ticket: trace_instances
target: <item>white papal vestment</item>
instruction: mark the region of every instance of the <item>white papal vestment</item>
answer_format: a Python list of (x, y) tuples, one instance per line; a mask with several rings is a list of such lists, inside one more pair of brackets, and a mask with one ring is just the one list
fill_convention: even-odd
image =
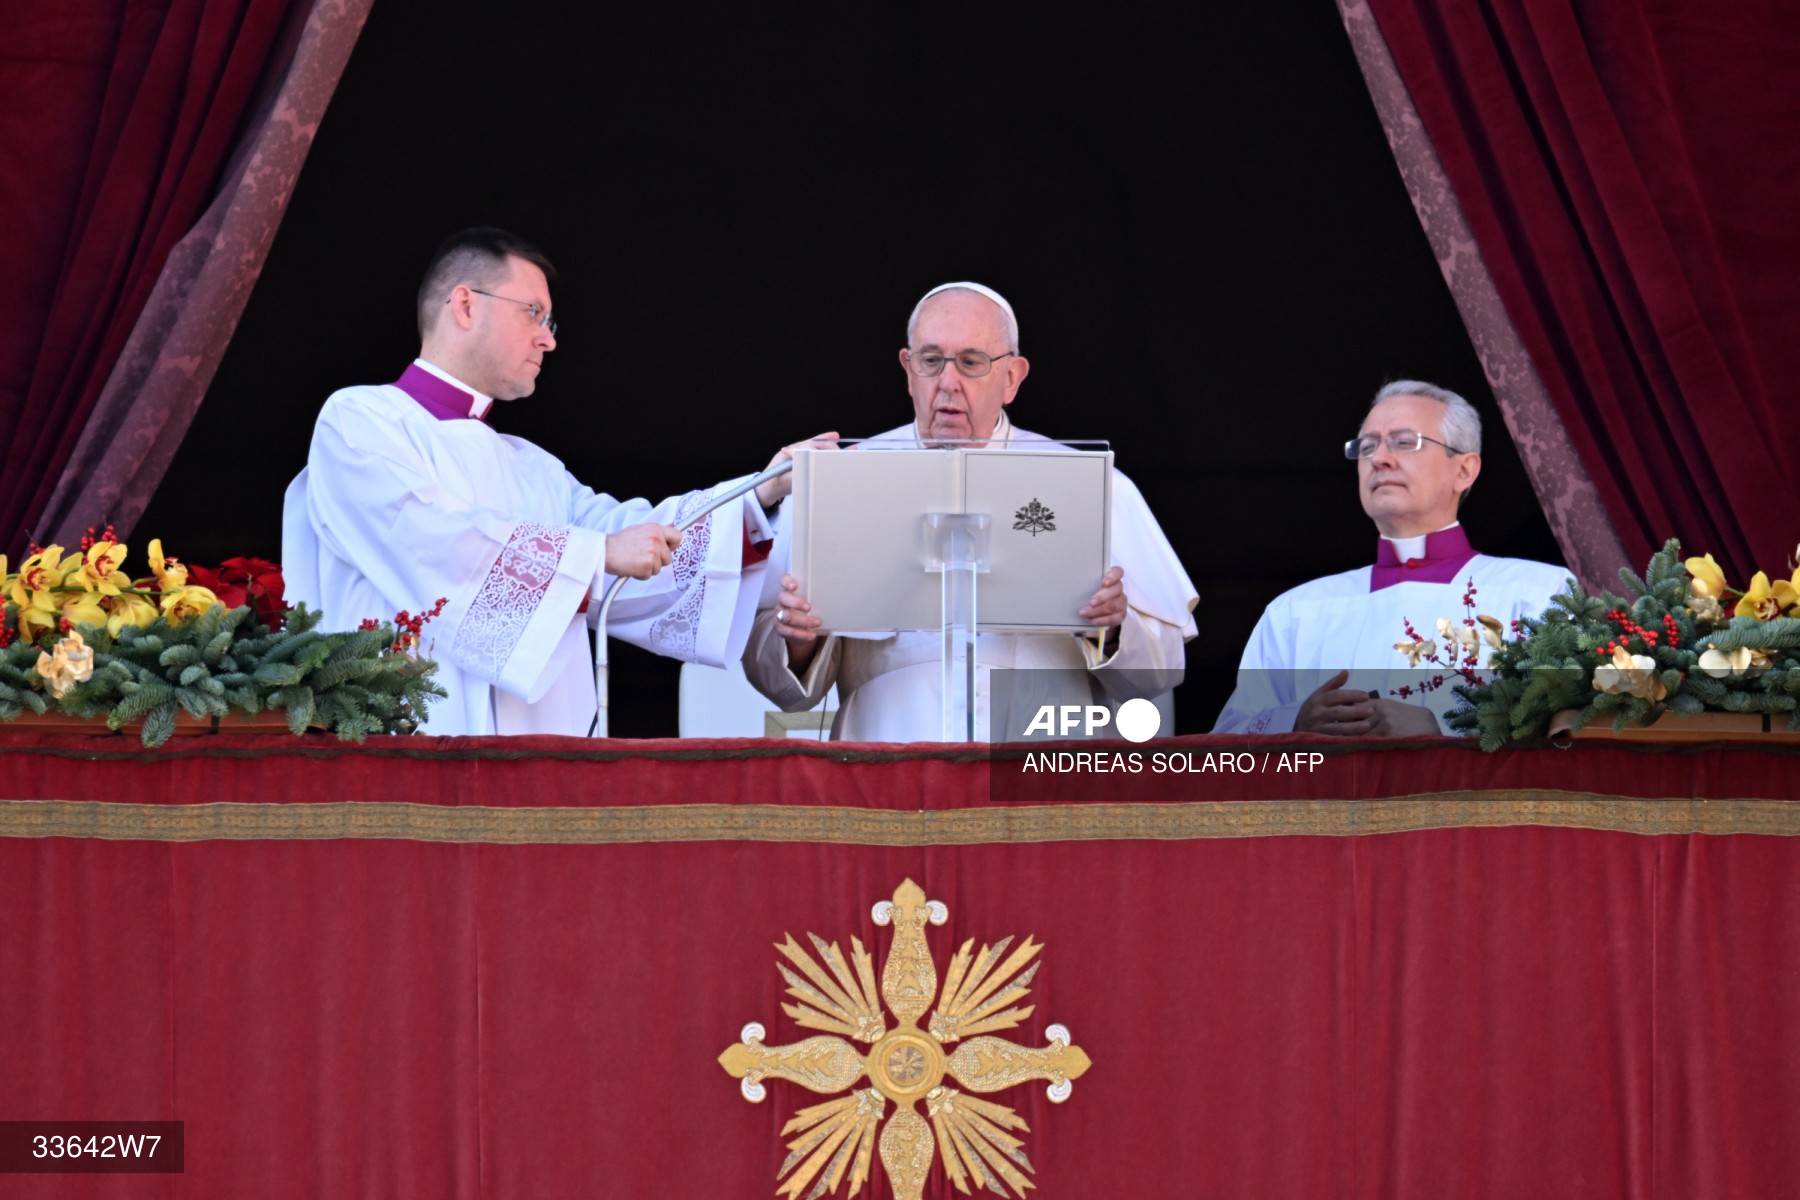
[[(977, 635), (976, 726), (990, 733), (988, 705), (995, 668), (1092, 672), (1092, 681), (1107, 691), (1107, 675), (1154, 671), (1162, 689), (1179, 682), (1184, 666), (1184, 643), (1198, 632), (1192, 615), (1198, 594), (1136, 485), (1115, 469), (1110, 537), (1114, 563), (1121, 567), (1128, 607), (1115, 651), (1102, 659), (1094, 638), (1062, 633)], [(908, 632), (882, 638), (830, 637), (821, 643), (802, 678), (790, 670), (786, 642), (777, 631), (774, 606), (759, 611), (743, 658), (751, 684), (787, 712), (814, 707), (836, 683), (841, 703), (831, 732), (834, 739), (895, 742), (936, 741), (941, 737), (941, 635), (936, 632)], [(1085, 678), (1033, 677), (1062, 692), (1038, 694), (1043, 703), (1085, 704), (1093, 701)], [(1026, 446), (1041, 448), (1051, 439), (1012, 427), (1003, 414), (989, 447)], [(877, 436), (887, 450), (897, 441), (916, 438), (916, 427), (910, 424)], [(778, 539), (775, 557), (785, 555), (786, 537)]]

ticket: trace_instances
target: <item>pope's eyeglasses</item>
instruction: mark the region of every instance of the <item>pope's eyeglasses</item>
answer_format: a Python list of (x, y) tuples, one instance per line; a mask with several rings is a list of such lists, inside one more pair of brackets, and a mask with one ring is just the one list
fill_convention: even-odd
[(964, 378), (980, 378), (989, 374), (995, 361), (1013, 355), (1013, 351), (991, 356), (979, 350), (963, 350), (954, 355), (947, 355), (935, 349), (927, 349), (917, 352), (907, 351), (909, 364), (914, 373), (925, 378), (934, 378), (942, 373), (947, 363), (954, 362), (957, 370)]

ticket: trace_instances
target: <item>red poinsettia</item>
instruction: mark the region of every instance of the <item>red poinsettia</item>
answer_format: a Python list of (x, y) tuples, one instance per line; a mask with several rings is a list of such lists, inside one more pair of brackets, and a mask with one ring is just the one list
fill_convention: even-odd
[(283, 601), (284, 583), (278, 564), (255, 557), (237, 557), (222, 561), (216, 570), (190, 564), (189, 571), (191, 583), (211, 590), (228, 609), (250, 604), (258, 621), (269, 629), (280, 629), (284, 623), (287, 606)]

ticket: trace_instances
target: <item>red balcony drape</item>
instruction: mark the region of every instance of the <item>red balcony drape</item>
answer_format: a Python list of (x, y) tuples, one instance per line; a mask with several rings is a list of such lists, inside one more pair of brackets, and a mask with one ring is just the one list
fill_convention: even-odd
[[(1062, 1106), (1028, 1083), (988, 1097), (1018, 1109), (1043, 1197), (1779, 1196), (1800, 1173), (1791, 1121), (1800, 1099), (1800, 825), (1791, 749), (1582, 747), (1483, 755), (1462, 744), (1348, 747), (1302, 736), (1268, 748), (1325, 752), (1313, 770), (1115, 777), (1031, 802), (996, 803), (982, 754), (769, 743), (588, 743), (559, 739), (414, 740), (344, 749), (330, 743), (214, 738), (146, 754), (128, 743), (43, 737), (0, 745), (0, 1119), (184, 1120), (187, 1174), (102, 1180), (12, 1176), (0, 1190), (20, 1196), (769, 1197), (784, 1153), (781, 1125), (817, 1096), (780, 1081), (753, 1107), (714, 1060), (755, 1019), (778, 1045), (808, 1035), (786, 1016), (773, 946), (787, 933), (865, 942), (880, 964), (893, 936), (869, 911), (909, 877), (950, 912), (927, 936), (940, 977), (957, 945), (1030, 934), (1046, 945), (1017, 1042), (1041, 1046), (1049, 1023), (1064, 1023), (1095, 1063)], [(1204, 756), (1224, 739), (1186, 739), (1172, 747)], [(890, 1195), (880, 1169), (866, 1196)], [(925, 1195), (951, 1195), (939, 1173)]]

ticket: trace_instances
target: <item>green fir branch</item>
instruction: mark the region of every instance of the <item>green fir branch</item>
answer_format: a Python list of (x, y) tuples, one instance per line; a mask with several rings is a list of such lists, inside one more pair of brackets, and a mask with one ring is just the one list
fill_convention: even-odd
[[(124, 627), (115, 638), (103, 628), (82, 628), (82, 636), (94, 654), (94, 673), (58, 701), (49, 697), (35, 667), (43, 647), (16, 642), (0, 649), (0, 721), (53, 711), (103, 722), (115, 730), (140, 721), (143, 745), (160, 746), (174, 731), (177, 714), (185, 711), (200, 720), (283, 709), (295, 734), (320, 725), (346, 739), (415, 732), (429, 703), (448, 695), (434, 680), (436, 664), (391, 652), (398, 633), (390, 624), (367, 630), (322, 632), (320, 615), (300, 605), (289, 611), (284, 629), (270, 630), (257, 623), (250, 607), (215, 608), (178, 626), (159, 615), (147, 628)], [(8, 605), (9, 629), (17, 622)]]
[[(1628, 570), (1619, 573), (1628, 594), (1588, 593), (1574, 579), (1543, 614), (1521, 620), (1519, 636), (1494, 655), (1488, 682), (1479, 687), (1456, 689), (1465, 706), (1449, 715), (1448, 723), (1460, 732), (1479, 733), (1483, 747), (1491, 750), (1509, 741), (1542, 736), (1557, 713), (1569, 713), (1576, 730), (1598, 718), (1611, 718), (1615, 728), (1653, 723), (1664, 711), (1693, 714), (1709, 711), (1739, 712), (1800, 714), (1800, 618), (1729, 618), (1716, 625), (1701, 620), (1692, 606), (1691, 588), (1678, 541), (1670, 540), (1652, 556), (1642, 576)], [(1660, 701), (1598, 691), (1594, 683), (1594, 669), (1610, 662), (1609, 646), (1621, 642), (1631, 655), (1650, 657), (1666, 694)], [(1766, 657), (1758, 668), (1716, 677), (1699, 667), (1701, 655), (1708, 647), (1727, 652), (1748, 648)], [(1622, 610), (1634, 623), (1659, 635), (1655, 645), (1625, 634), (1607, 613)]]

